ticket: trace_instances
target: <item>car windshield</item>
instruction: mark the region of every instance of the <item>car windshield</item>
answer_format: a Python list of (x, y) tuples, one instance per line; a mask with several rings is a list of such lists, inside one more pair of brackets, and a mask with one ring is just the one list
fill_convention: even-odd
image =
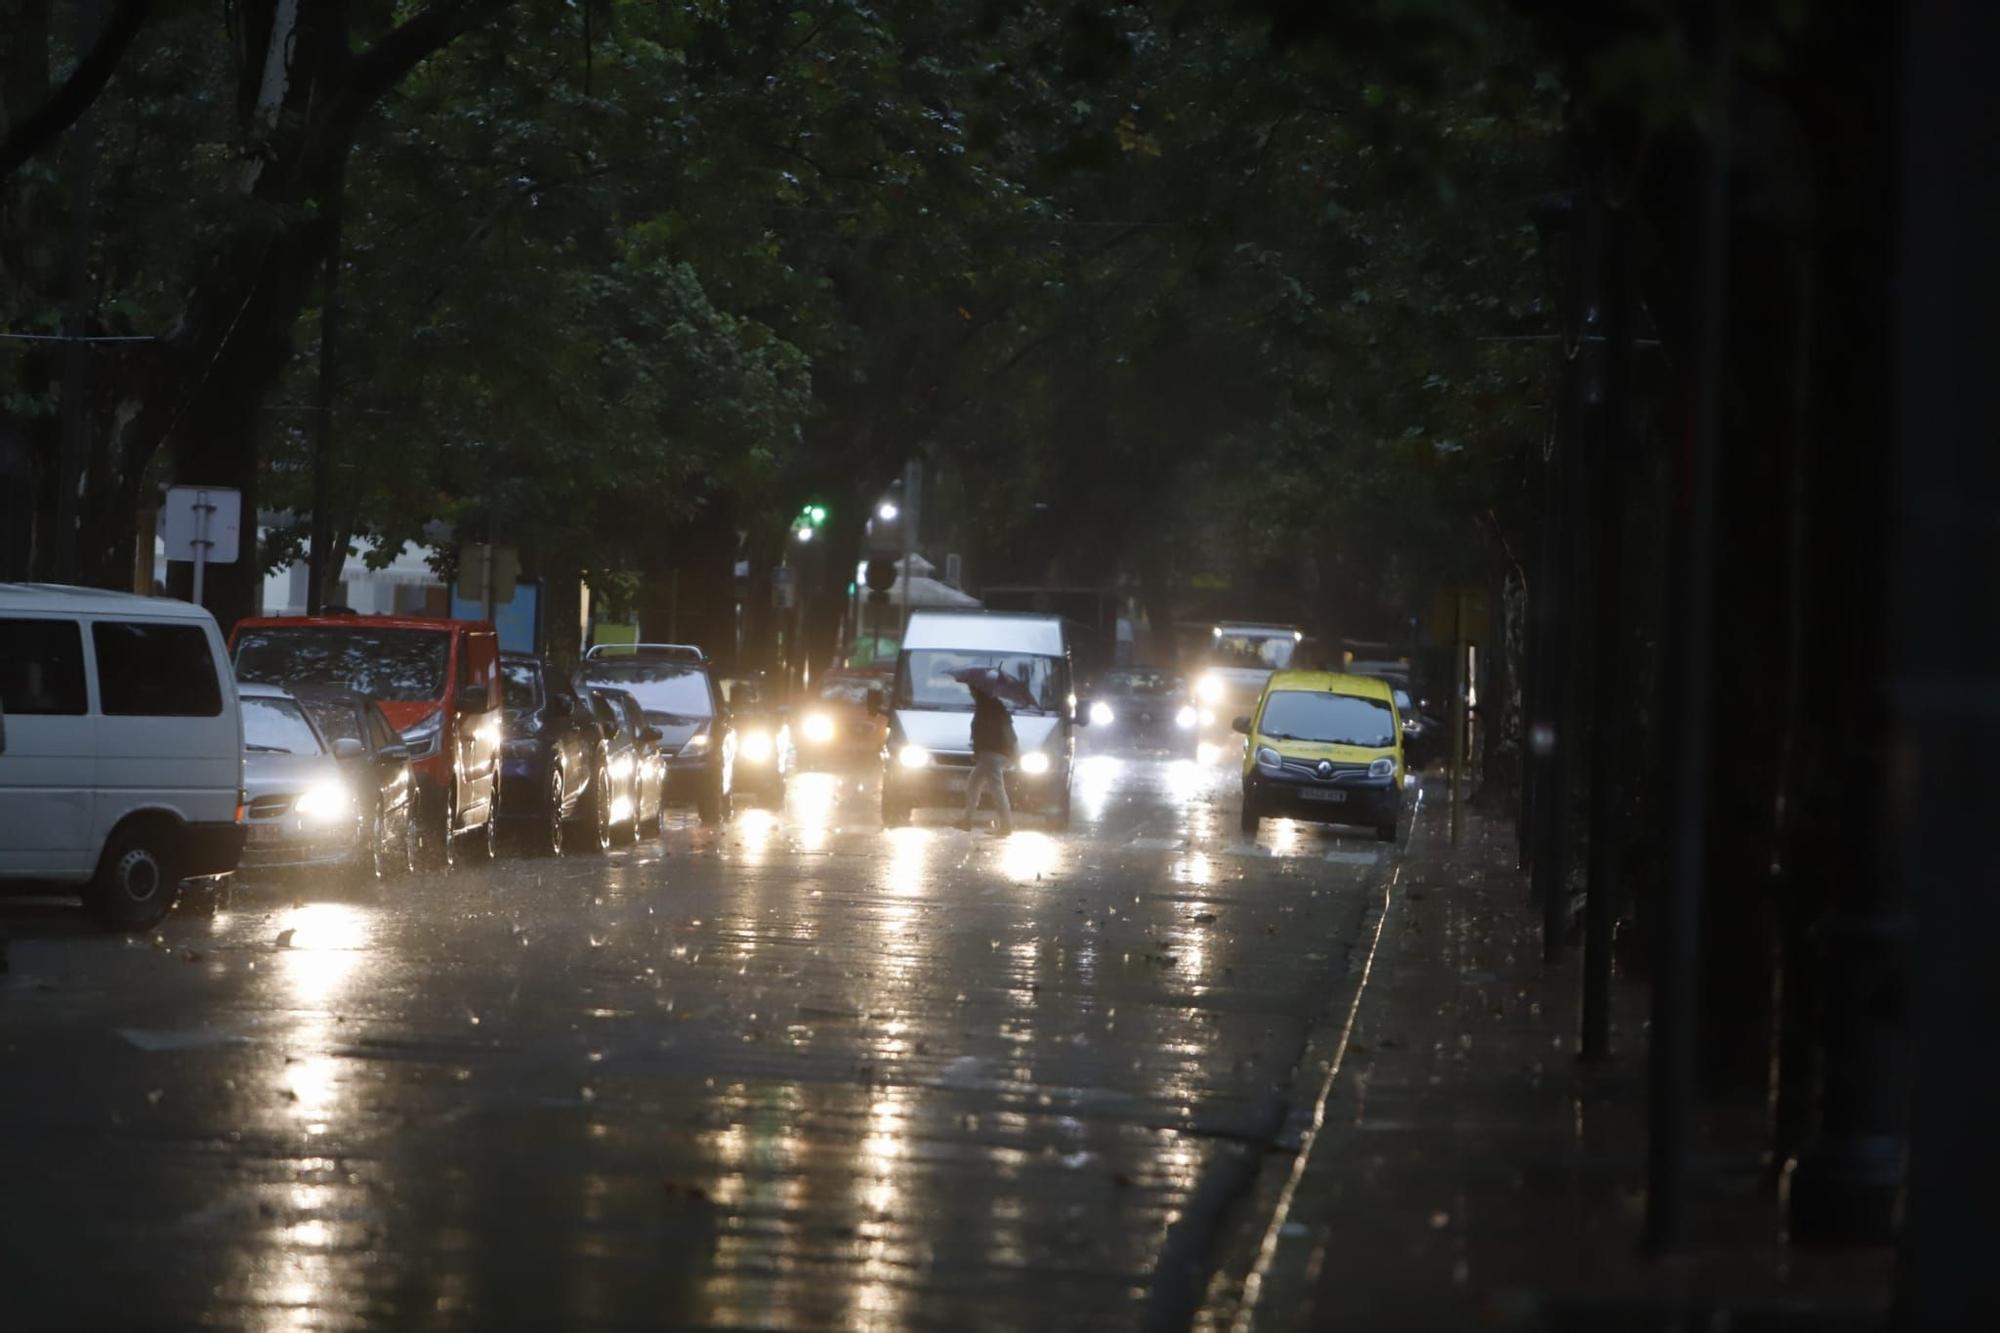
[(971, 709), (975, 699), (971, 688), (956, 676), (979, 669), (995, 670), (1009, 679), (996, 692), (1009, 711), (1054, 712), (1066, 705), (1063, 661), (1059, 658), (1031, 654), (938, 649), (908, 651), (899, 667), (896, 686), (896, 702), (899, 707)]
[(446, 682), (450, 635), (444, 631), (315, 625), (254, 627), (243, 630), (237, 640), (234, 661), (238, 680), (259, 683), (298, 683), (331, 686), (390, 701), (428, 701), (441, 697)]
[(1249, 633), (1224, 631), (1214, 636), (1209, 655), (1212, 664), (1221, 667), (1266, 670), (1282, 670), (1290, 668), (1298, 642), (1292, 633), (1253, 632)]
[(1104, 679), (1104, 692), (1114, 694), (1148, 696), (1166, 695), (1175, 692), (1179, 685), (1178, 679), (1170, 673), (1158, 671), (1124, 670), (1107, 673)]
[[(365, 746), (367, 742), (363, 712), (349, 701), (342, 699), (319, 699), (307, 698), (302, 700), (302, 704), (321, 733), (330, 742), (345, 739), (360, 740)], [(248, 722), (246, 713), (246, 735)]]
[(287, 699), (249, 697), (242, 700), (242, 712), (246, 750), (262, 753), (311, 754), (324, 753), (320, 740), (299, 704)]
[(666, 716), (692, 720), (709, 718), (713, 711), (707, 676), (703, 668), (669, 661), (628, 658), (591, 659), (576, 677), (581, 684), (613, 687), (631, 693), (648, 716)]
[(851, 677), (840, 677), (824, 681), (819, 692), (821, 699), (831, 702), (841, 702), (859, 704), (865, 703), (870, 689), (879, 687), (881, 682), (869, 678)]
[(541, 671), (538, 663), (502, 660), (503, 710), (510, 712), (530, 712), (541, 705)]
[(1267, 700), (1256, 731), (1264, 738), (1384, 749), (1395, 743), (1394, 717), (1388, 700), (1311, 691), (1274, 691)]

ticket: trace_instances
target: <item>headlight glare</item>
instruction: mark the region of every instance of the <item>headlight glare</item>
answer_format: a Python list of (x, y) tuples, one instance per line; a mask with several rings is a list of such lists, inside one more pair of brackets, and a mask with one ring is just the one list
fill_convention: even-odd
[(353, 806), (351, 795), (346, 787), (336, 782), (326, 782), (309, 789), (300, 795), (294, 805), (295, 812), (307, 821), (328, 823), (350, 816)]
[(741, 738), (739, 749), (739, 757), (752, 764), (763, 764), (771, 759), (774, 747), (770, 733), (760, 730), (746, 732)]
[(928, 764), (930, 759), (929, 751), (922, 746), (907, 744), (902, 746), (898, 752), (898, 761), (901, 766), (908, 769), (922, 768)]
[(1199, 716), (1196, 709), (1191, 706), (1182, 706), (1176, 713), (1175, 721), (1178, 728), (1185, 730), (1194, 728), (1199, 723)]
[(1095, 701), (1090, 706), (1088, 715), (1090, 724), (1094, 726), (1107, 726), (1112, 724), (1115, 718), (1114, 712), (1107, 703), (1100, 701)]
[(684, 744), (682, 754), (699, 754), (705, 751), (710, 743), (710, 737), (708, 732), (704, 731), (695, 734)]
[(1223, 683), (1219, 677), (1209, 674), (1200, 678), (1196, 687), (1198, 698), (1204, 703), (1212, 705), (1220, 702), (1224, 694)]
[(1049, 756), (1042, 751), (1030, 751), (1020, 758), (1020, 768), (1023, 773), (1030, 776), (1039, 776), (1047, 773), (1051, 766)]
[(816, 712), (808, 715), (804, 720), (802, 728), (805, 739), (810, 743), (823, 744), (833, 740), (835, 733), (835, 726), (833, 720), (827, 713)]

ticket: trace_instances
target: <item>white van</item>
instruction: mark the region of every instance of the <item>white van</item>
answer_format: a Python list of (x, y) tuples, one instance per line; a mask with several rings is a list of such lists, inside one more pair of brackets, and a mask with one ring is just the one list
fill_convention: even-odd
[(971, 739), (972, 691), (958, 676), (984, 668), (1003, 672), (1019, 684), (1018, 698), (1008, 701), (1019, 746), (1019, 758), (1008, 776), (1008, 795), (1016, 810), (1045, 813), (1057, 828), (1068, 825), (1077, 718), (1069, 648), (1061, 620), (1055, 616), (990, 612), (919, 612), (911, 615), (901, 647), (892, 697), (872, 702), (889, 720), (882, 781), (882, 809), (885, 825), (905, 824), (916, 806), (961, 805), (973, 760)]
[(235, 870), (246, 834), (241, 817), (244, 745), (234, 679), (216, 622), (206, 610), (188, 603), (58, 585), (0, 583), (0, 880), (79, 885), (86, 907), (108, 929), (145, 929), (158, 921), (171, 906), (182, 880), (223, 876)]

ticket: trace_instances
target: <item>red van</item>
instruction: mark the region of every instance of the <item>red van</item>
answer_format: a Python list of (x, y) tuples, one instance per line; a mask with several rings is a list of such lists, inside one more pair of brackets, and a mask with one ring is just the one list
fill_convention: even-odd
[(416, 787), (416, 819), (423, 855), (434, 866), (450, 866), (456, 841), (471, 835), (467, 848), (477, 857), (490, 860), (496, 851), (502, 696), (497, 633), (491, 622), (329, 613), (316, 617), (246, 618), (237, 624), (230, 638), (231, 654), (238, 680), (283, 685), (311, 684), (347, 688), (376, 699), (407, 747)]

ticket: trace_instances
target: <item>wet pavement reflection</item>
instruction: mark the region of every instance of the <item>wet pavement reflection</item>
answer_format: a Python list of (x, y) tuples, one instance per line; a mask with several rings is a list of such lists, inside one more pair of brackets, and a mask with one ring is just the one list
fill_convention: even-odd
[(1254, 843), (1237, 835), (1233, 770), (1215, 761), (1105, 753), (1079, 764), (1073, 829), (965, 834), (931, 811), (910, 828), (881, 830), (870, 780), (801, 774), (783, 811), (746, 810), (720, 831), (671, 816), (661, 837), (604, 857), (511, 861), (381, 887), (246, 880), (217, 902), (189, 904), (149, 940), (95, 935), (72, 907), (0, 901), (15, 942), (0, 992), (1, 1327), (139, 1322), (272, 1328), (473, 1323), (891, 1327), (1138, 1323), (1164, 1237), (1192, 1204), (1219, 1146), (1261, 1132), (1391, 857), (1365, 836), (1270, 820)]

